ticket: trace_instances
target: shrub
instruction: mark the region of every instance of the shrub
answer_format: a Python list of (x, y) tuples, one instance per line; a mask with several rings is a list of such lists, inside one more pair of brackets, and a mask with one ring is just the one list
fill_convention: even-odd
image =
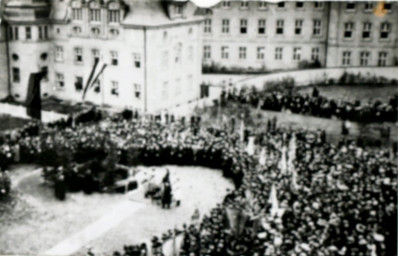
[(285, 77), (280, 80), (272, 81), (267, 81), (264, 83), (263, 90), (264, 92), (275, 91), (287, 92), (291, 92), (295, 86), (295, 81), (293, 77)]
[(341, 85), (393, 85), (397, 84), (397, 80), (395, 79), (390, 79), (382, 76), (370, 75), (369, 73), (364, 76), (365, 75), (359, 74), (361, 73), (356, 74), (345, 72), (339, 77), (338, 83)]
[(321, 68), (322, 66), (319, 60), (316, 60), (312, 62), (305, 60), (303, 60), (299, 62), (298, 67), (300, 69), (308, 69)]

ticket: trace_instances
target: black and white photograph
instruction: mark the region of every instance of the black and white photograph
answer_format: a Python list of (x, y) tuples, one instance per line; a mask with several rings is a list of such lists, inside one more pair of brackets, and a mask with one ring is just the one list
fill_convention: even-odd
[(398, 1), (301, 1), (259, 0), (0, 0), (0, 255), (53, 256), (397, 256), (398, 120)]

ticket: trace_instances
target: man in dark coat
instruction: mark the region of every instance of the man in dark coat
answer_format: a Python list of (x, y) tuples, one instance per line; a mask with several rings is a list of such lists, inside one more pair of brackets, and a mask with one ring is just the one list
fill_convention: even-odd
[(55, 182), (54, 193), (55, 191), (55, 196), (57, 199), (62, 201), (65, 200), (66, 196), (66, 186), (65, 182), (64, 177), (61, 173), (57, 178)]
[(164, 185), (164, 187), (162, 199), (162, 208), (165, 209), (170, 209), (170, 205), (172, 200), (172, 190), (169, 182), (165, 182)]

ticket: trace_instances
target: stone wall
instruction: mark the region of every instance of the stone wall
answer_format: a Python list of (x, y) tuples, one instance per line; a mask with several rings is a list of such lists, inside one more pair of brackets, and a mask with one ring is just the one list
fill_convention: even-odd
[(202, 81), (217, 85), (228, 85), (230, 80), (238, 88), (242, 86), (254, 86), (257, 88), (262, 88), (265, 82), (280, 80), (286, 77), (293, 77), (297, 86), (304, 86), (326, 78), (339, 79), (344, 72), (358, 74), (358, 73), (364, 76), (381, 76), (390, 79), (398, 79), (398, 74), (396, 71), (396, 67), (384, 67), (374, 68), (368, 67), (370, 68), (335, 68), (319, 69), (305, 70), (286, 72), (281, 72), (263, 75), (254, 75), (250, 76), (246, 75), (203, 75)]

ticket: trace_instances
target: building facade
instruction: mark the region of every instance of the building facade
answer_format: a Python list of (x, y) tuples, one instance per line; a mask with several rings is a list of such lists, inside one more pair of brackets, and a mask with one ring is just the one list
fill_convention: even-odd
[[(5, 23), (0, 14), (0, 68), (0, 97), (3, 98), (7, 96), (7, 93), (9, 85), (9, 77), (8, 70), (9, 72), (9, 67), (7, 59), (7, 40), (6, 36), (7, 36)], [(0, 9), (2, 9), (4, 4), (3, 2), (0, 2)]]
[[(97, 79), (89, 89), (84, 100), (97, 104), (138, 109), (144, 111), (158, 111), (199, 98), (199, 87), (202, 66), (213, 68), (217, 71), (258, 71), (287, 70), (316, 67), (391, 66), (398, 64), (398, 3), (394, 2), (273, 2), (254, 0), (221, 1), (213, 7), (205, 9), (198, 8), (188, 0), (2, 0), (2, 17), (0, 29), (0, 65), (7, 67), (0, 70), (0, 94), (5, 92), (19, 101), (25, 101), (29, 75), (44, 69), (48, 70), (48, 76), (41, 82), (43, 98), (53, 96), (62, 100), (79, 101), (83, 100), (83, 92), (93, 70)], [(104, 70), (97, 76), (98, 68)]]
[(388, 66), (397, 65), (398, 25), (398, 4), (393, 2), (382, 3), (376, 2), (294, 2), (290, 1), (272, 3), (260, 0), (252, 1), (230, 1), (226, 0), (209, 9), (203, 11), (206, 18), (203, 27), (203, 66), (213, 66), (218, 70), (256, 70), (260, 71), (320, 67), (361, 66)]
[(97, 104), (131, 108), (149, 112), (158, 111), (199, 97), (199, 84), (201, 72), (201, 34), (200, 24), (203, 18), (194, 14), (196, 7), (187, 1), (139, 0), (110, 0), (106, 1), (64, 0), (49, 1), (43, 0), (9, 0), (4, 9), (4, 18), (6, 19), (9, 38), (9, 49), (12, 96), (21, 101), (25, 100), (29, 75), (44, 69), (48, 70), (48, 75), (41, 83), (43, 97), (54, 96), (62, 100), (79, 101), (83, 100), (83, 93), (92, 72), (97, 78), (88, 91), (84, 100)]

